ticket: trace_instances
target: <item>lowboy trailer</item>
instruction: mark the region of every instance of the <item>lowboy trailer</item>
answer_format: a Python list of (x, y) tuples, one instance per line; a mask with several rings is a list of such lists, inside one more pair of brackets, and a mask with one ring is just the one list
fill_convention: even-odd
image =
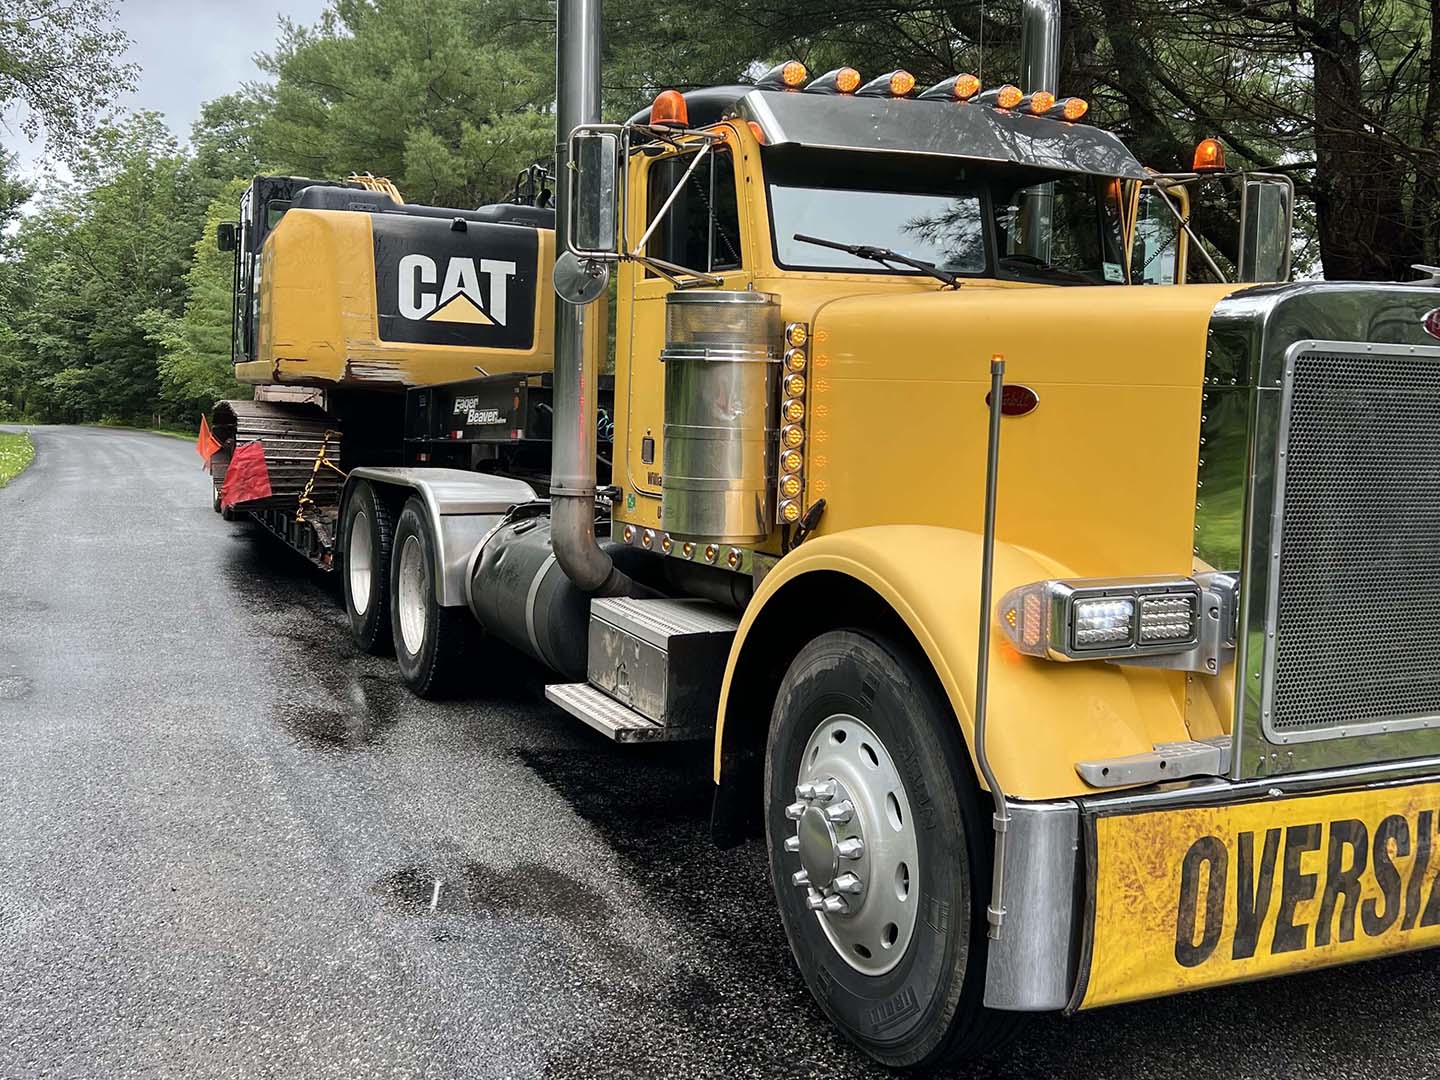
[[(792, 60), (750, 85), (660, 93), (650, 111), (619, 125), (599, 124), (599, 0), (560, 0), (556, 208), (532, 182), (529, 201), (468, 211), (406, 205), (386, 182), (257, 178), (224, 242), (236, 250), (236, 371), (258, 398), (217, 408), (216, 506), (259, 519), (343, 581), (348, 619), (361, 649), (395, 652), (403, 679), (419, 694), (465, 678), (467, 657), (500, 638), (556, 672), (550, 699), (617, 742), (713, 739), (717, 840), (762, 836), (794, 961), (824, 1013), (865, 1052), (892, 1066), (921, 1066), (994, 1047), (1026, 1012), (1078, 1010), (1429, 946), (1440, 940), (1440, 439), (1440, 310), (1432, 284), (1287, 283), (1291, 192), (1285, 178), (1227, 172), (1208, 139), (1191, 174), (1157, 176), (1055, 89), (1058, 6), (1026, 0), (1023, 85), (986, 88), (964, 74), (921, 91), (903, 70), (866, 81), (848, 67), (813, 78)], [(1230, 281), (1188, 228), (1189, 193), (1212, 175), (1238, 184), (1242, 229)], [(269, 470), (264, 497), (234, 498), (259, 444)], [(615, 284), (613, 376), (600, 374), (610, 274)], [(1220, 283), (1185, 283), (1201, 259)]]

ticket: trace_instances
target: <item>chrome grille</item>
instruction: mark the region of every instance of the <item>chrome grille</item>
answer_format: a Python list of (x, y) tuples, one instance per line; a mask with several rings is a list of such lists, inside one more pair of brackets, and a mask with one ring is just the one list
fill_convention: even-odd
[(1282, 423), (1286, 432), (1278, 486), (1279, 565), (1271, 595), (1274, 626), (1266, 691), (1266, 726), (1277, 735), (1336, 737), (1378, 730), (1379, 726), (1417, 726), (1440, 715), (1440, 364), (1434, 357), (1402, 354), (1367, 355), (1362, 347), (1354, 351), (1299, 352), (1287, 366)]

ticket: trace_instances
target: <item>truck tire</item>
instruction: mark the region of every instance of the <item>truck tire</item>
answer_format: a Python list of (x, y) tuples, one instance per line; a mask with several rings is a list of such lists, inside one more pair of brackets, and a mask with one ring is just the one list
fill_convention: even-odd
[(471, 638), (471, 617), (466, 607), (442, 607), (435, 597), (440, 551), (423, 501), (413, 497), (408, 500), (396, 524), (391, 562), (390, 587), (393, 645), (403, 679), (415, 694), (428, 698), (440, 696), (454, 685), (457, 668)]
[(994, 1050), (1018, 1030), (1019, 1016), (983, 1007), (990, 843), (979, 791), (958, 725), (929, 668), (889, 640), (868, 631), (842, 630), (824, 634), (804, 646), (784, 677), (774, 706), (766, 755), (765, 812), (772, 881), (791, 951), (812, 994), (834, 1024), (867, 1054), (889, 1067), (925, 1068)]
[(342, 528), (343, 579), (346, 610), (355, 642), (363, 651), (375, 655), (386, 655), (392, 648), (389, 580), (393, 531), (394, 527), (390, 511), (369, 482), (359, 481), (346, 502)]

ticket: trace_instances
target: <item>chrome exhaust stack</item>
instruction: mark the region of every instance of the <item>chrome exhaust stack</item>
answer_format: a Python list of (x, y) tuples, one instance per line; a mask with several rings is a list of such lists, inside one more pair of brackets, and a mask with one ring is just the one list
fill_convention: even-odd
[[(556, 296), (555, 306), (554, 422), (551, 491), (551, 518), (554, 556), (566, 574), (583, 592), (603, 596), (630, 595), (635, 585), (600, 547), (595, 536), (597, 355), (604, 321), (587, 305), (570, 304)], [(600, 122), (602, 21), (600, 0), (557, 0), (557, 86), (556, 175), (562, 178), (556, 186), (556, 252), (566, 252), (571, 186), (568, 181), (570, 133), (579, 125)]]
[(1058, 94), (1061, 16), (1059, 0), (1022, 0), (1021, 27), (1021, 90), (1027, 94), (1043, 91)]

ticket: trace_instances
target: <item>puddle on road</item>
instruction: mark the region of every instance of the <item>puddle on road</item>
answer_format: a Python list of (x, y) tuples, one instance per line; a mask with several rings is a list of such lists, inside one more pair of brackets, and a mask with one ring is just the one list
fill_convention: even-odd
[[(379, 745), (388, 731), (398, 721), (399, 689), (375, 675), (348, 673), (326, 678), (328, 692), (323, 703), (311, 700), (311, 689), (298, 690), (294, 700), (282, 700), (275, 703), (272, 712), (279, 725), (299, 742), (312, 748), (353, 750)], [(342, 702), (338, 708), (334, 703), (337, 698)]]
[(0, 703), (23, 700), (31, 696), (34, 691), (33, 681), (23, 676), (0, 676)]
[(27, 597), (17, 593), (0, 591), (0, 611), (19, 614), (41, 613), (49, 610), (49, 605), (42, 601)]
[(370, 888), (387, 906), (406, 915), (465, 915), (479, 918), (554, 916), (567, 919), (603, 919), (609, 915), (609, 903), (593, 886), (538, 862), (522, 862), (506, 867), (493, 867), (478, 861), (469, 861), (456, 870), (414, 865), (399, 868), (376, 881)]

